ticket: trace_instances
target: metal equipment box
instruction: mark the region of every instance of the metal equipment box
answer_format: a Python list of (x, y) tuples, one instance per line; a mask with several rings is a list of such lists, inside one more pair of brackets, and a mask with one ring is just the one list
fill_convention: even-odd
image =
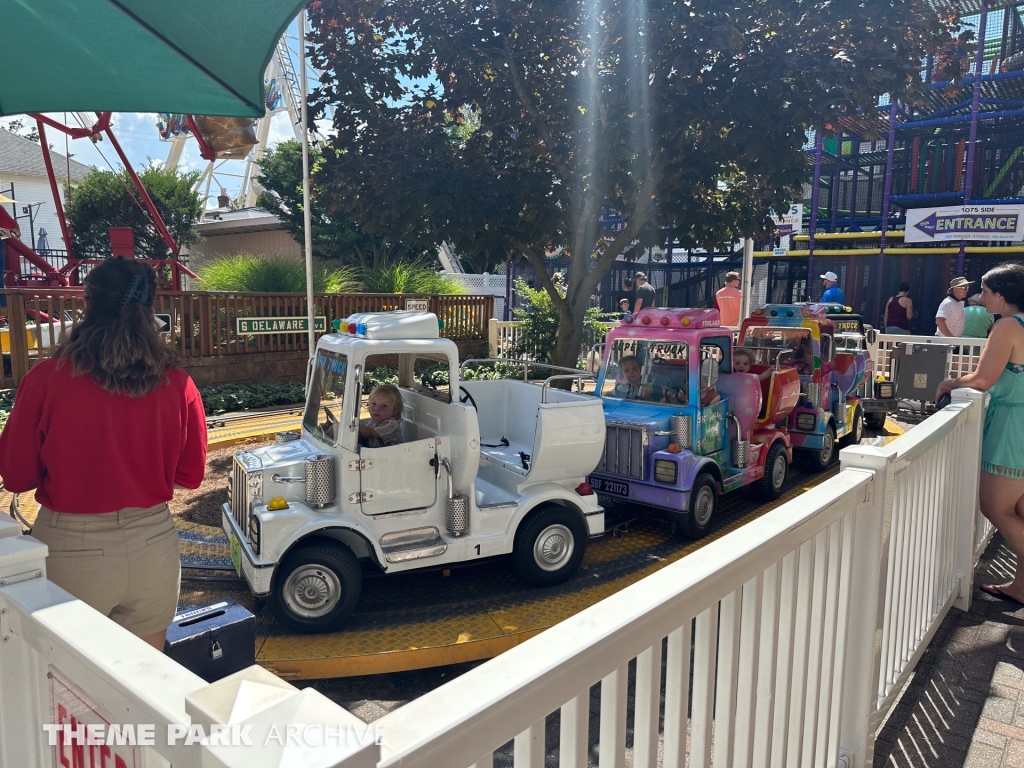
[(225, 598), (216, 602), (178, 612), (167, 631), (164, 650), (168, 656), (210, 683), (255, 664), (255, 616), (232, 598)]
[(896, 386), (896, 395), (898, 399), (924, 402), (933, 402), (936, 389), (939, 383), (947, 378), (948, 364), (952, 346), (941, 343), (932, 343), (900, 342), (894, 350), (894, 375)]

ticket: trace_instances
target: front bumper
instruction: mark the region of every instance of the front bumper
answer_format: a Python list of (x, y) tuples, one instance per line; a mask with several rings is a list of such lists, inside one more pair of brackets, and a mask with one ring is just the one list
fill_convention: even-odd
[(896, 413), (898, 409), (898, 401), (894, 398), (883, 399), (877, 398), (863, 398), (860, 402), (864, 413), (873, 412)]
[(266, 564), (258, 563), (244, 534), (239, 530), (231, 512), (229, 504), (225, 503), (222, 507), (222, 528), (230, 543), (232, 535), (237, 539), (241, 552), (241, 573), (253, 594), (259, 596), (266, 595), (270, 593), (273, 574), (276, 564)]
[(610, 498), (635, 501), (646, 505), (653, 506), (676, 512), (684, 511), (689, 509), (689, 490), (682, 491), (667, 485), (657, 485), (634, 480), (625, 481), (618, 477), (594, 472), (588, 478), (588, 482), (592, 478), (600, 480), (602, 489), (607, 482), (628, 485), (628, 495), (614, 494), (601, 490), (597, 492)]

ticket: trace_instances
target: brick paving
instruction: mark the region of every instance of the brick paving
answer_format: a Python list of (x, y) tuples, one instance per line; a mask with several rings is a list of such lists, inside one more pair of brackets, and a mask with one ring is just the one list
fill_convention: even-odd
[(1024, 767), (1024, 606), (993, 598), (977, 589), (978, 584), (1007, 581), (1014, 570), (1015, 556), (997, 534), (976, 569), (974, 597), (969, 612), (952, 609), (940, 627), (877, 737), (874, 765), (896, 768), (999, 768)]

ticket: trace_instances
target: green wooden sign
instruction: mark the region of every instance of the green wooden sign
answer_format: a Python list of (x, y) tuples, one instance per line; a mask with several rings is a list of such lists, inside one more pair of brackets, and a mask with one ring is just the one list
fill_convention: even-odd
[[(256, 317), (236, 318), (236, 330), (239, 335), (257, 335), (291, 333), (308, 333), (308, 318), (304, 316), (296, 316), (294, 317)], [(326, 316), (316, 316), (314, 323), (314, 331), (323, 333), (326, 329)]]

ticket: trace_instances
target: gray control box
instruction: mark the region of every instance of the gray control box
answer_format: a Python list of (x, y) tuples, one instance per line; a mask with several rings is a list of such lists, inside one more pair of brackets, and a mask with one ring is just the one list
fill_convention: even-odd
[(924, 402), (933, 402), (936, 389), (939, 383), (947, 378), (948, 362), (952, 349), (950, 345), (938, 343), (922, 343), (900, 342), (894, 351), (894, 375), (896, 386), (896, 398), (903, 400), (912, 400)]

